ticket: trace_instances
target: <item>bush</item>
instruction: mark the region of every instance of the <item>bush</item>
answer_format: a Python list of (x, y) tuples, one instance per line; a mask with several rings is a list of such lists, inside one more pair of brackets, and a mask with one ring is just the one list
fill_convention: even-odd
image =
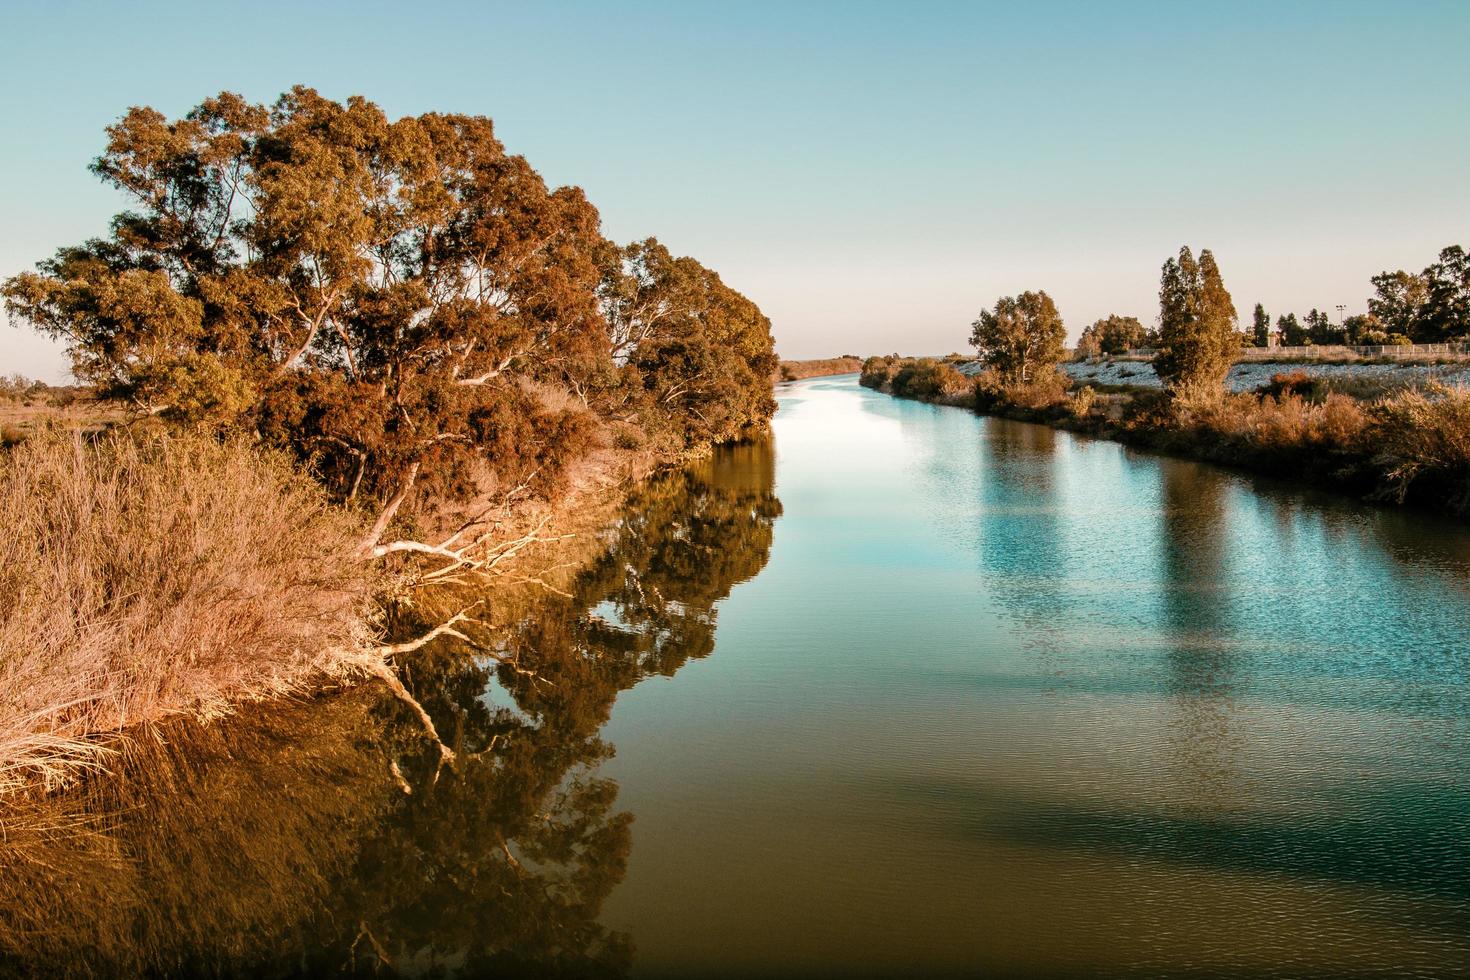
[(1084, 419), (1090, 415), (1096, 398), (1096, 390), (1090, 385), (1085, 385), (1073, 393), (1069, 401), (1069, 409), (1073, 416), (1079, 419)]
[(863, 363), (859, 380), (861, 385), (870, 388), (881, 389), (888, 385), (891, 379), (895, 363), (900, 360), (896, 355), (891, 357), (876, 356), (870, 357)]
[(975, 407), (981, 412), (1010, 408), (1033, 410), (1046, 410), (1067, 401), (1069, 380), (1065, 375), (1053, 368), (1039, 373), (1028, 383), (1009, 383), (997, 372), (988, 370), (974, 376)]
[(893, 375), (891, 380), (892, 392), (900, 397), (929, 401), (948, 396), (958, 396), (967, 393), (970, 387), (969, 381), (950, 364), (927, 358), (904, 362)]
[(1403, 502), (1412, 486), (1421, 486), (1458, 514), (1470, 513), (1470, 388), (1433, 384), (1424, 390), (1410, 389), (1375, 406), (1372, 433), (1377, 455), (1374, 462), (1381, 468), (1385, 483), (1382, 494)]
[(0, 792), (37, 777), (52, 782), (98, 760), (97, 735), (174, 713), (217, 715), (235, 701), (287, 692), (350, 670), (368, 640), (373, 571), (354, 554), (363, 532), (357, 519), (329, 505), (319, 487), (295, 473), (284, 456), (260, 453), (241, 441), (223, 443), (198, 436), (142, 442), (114, 434), (94, 439), (42, 431), (5, 455), (0, 477), (0, 660)]
[(1269, 383), (1260, 389), (1260, 394), (1278, 399), (1289, 395), (1319, 403), (1325, 401), (1330, 389), (1328, 384), (1322, 379), (1309, 374), (1305, 371), (1299, 369), (1287, 372), (1279, 372), (1273, 375)]

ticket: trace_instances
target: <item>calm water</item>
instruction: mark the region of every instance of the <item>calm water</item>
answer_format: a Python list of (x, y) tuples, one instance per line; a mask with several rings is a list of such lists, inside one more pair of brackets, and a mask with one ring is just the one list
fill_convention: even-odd
[(121, 771), (8, 824), (0, 842), (0, 967), (103, 972), (360, 973), (554, 975), (1470, 976), (1470, 526), (1377, 509), (1039, 428), (889, 398), (832, 378), (783, 387), (773, 444), (743, 445), (644, 489), (565, 598), (505, 616), (486, 643), (500, 659), (446, 646), (410, 665), (410, 681), (462, 758), (442, 773), (407, 713), (370, 690), (136, 739), (123, 754)]

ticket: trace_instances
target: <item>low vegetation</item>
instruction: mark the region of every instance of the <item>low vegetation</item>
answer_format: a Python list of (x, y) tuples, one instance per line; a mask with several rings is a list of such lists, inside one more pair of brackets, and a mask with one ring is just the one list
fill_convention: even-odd
[(0, 473), (0, 665), (0, 792), (39, 776), (52, 781), (101, 758), (97, 734), (181, 712), (206, 717), (221, 713), (232, 701), (293, 691), (360, 672), (371, 639), (370, 618), (377, 576), (356, 554), (363, 522), (328, 501), (326, 493), (280, 453), (259, 451), (241, 441), (192, 436), (140, 440), (120, 433), (97, 438), (48, 430), (8, 452)]
[[(1167, 452), (1315, 482), (1384, 501), (1413, 502), (1470, 517), (1470, 389), (1460, 386), (1314, 377), (1301, 370), (1279, 373), (1257, 392), (1227, 394), (1222, 381), (1239, 347), (1235, 309), (1213, 256), (1206, 249), (1197, 261), (1187, 247), (1166, 262), (1161, 281), (1159, 331), (1147, 339), (1157, 347), (1152, 364), (1166, 384), (1164, 391), (1122, 387), (1106, 389), (1076, 382), (1055, 368), (1063, 353), (1054, 341), (1062, 323), (1042, 292), (1002, 299), (973, 324), (972, 339), (979, 356), (968, 378), (949, 361), (890, 357), (868, 358), (860, 383), (892, 394), (1081, 431)], [(1137, 339), (1137, 319), (1114, 316), (1092, 325), (1088, 344), (1118, 348)]]

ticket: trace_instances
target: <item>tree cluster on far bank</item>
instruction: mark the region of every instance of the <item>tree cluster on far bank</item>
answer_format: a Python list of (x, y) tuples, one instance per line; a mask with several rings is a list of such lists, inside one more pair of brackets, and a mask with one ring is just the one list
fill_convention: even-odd
[(1256, 304), (1250, 343), (1257, 347), (1329, 345), (1390, 346), (1470, 341), (1470, 257), (1462, 246), (1452, 245), (1441, 250), (1436, 261), (1417, 274), (1402, 270), (1382, 272), (1370, 279), (1375, 292), (1367, 301), (1367, 313), (1343, 317), (1335, 324), (1325, 310), (1314, 308), (1300, 318), (1295, 312), (1281, 314), (1273, 323), (1261, 304)]

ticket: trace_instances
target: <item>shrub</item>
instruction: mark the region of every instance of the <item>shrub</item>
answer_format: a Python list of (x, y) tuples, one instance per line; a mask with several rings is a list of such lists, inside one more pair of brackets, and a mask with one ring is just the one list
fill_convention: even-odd
[(241, 441), (220, 442), (197, 436), (139, 441), (115, 434), (92, 438), (41, 431), (4, 456), (0, 479), (0, 659), (0, 792), (39, 776), (49, 783), (97, 760), (97, 735), (177, 712), (205, 717), (225, 711), (233, 701), (286, 692), (349, 671), (366, 644), (373, 578), (370, 567), (354, 555), (363, 530), (356, 519), (328, 504), (322, 491), (277, 454), (262, 454)]
[(642, 431), (632, 425), (621, 425), (614, 430), (613, 439), (614, 448), (625, 450), (634, 450), (642, 448), (645, 444), (646, 439)]
[(890, 357), (876, 356), (870, 357), (863, 363), (859, 380), (861, 385), (871, 388), (880, 389), (886, 386), (890, 382), (895, 364), (899, 359), (895, 356)]
[(891, 381), (893, 393), (901, 397), (932, 401), (942, 397), (964, 395), (970, 388), (967, 378), (950, 364), (926, 358), (904, 362), (893, 375)]
[(1470, 513), (1470, 388), (1432, 384), (1423, 390), (1410, 389), (1375, 406), (1372, 433), (1377, 452), (1375, 462), (1382, 470), (1384, 481), (1383, 494), (1402, 502), (1414, 485), (1423, 484), (1455, 513)]
[(988, 370), (976, 375), (973, 380), (976, 408), (982, 412), (1008, 408), (1019, 408), (1033, 410), (1044, 410), (1055, 406), (1067, 400), (1068, 378), (1054, 368), (1037, 374), (1030, 382), (1024, 383), (1007, 382), (1005, 378), (996, 371)]
[(1074, 392), (1069, 401), (1069, 409), (1075, 418), (1082, 419), (1088, 417), (1091, 413), (1096, 396), (1096, 391), (1091, 385), (1085, 385)]
[(1314, 402), (1323, 402), (1329, 393), (1329, 386), (1324, 380), (1309, 374), (1303, 370), (1298, 369), (1287, 372), (1279, 372), (1273, 375), (1269, 383), (1260, 389), (1260, 393), (1279, 399), (1290, 394)]

